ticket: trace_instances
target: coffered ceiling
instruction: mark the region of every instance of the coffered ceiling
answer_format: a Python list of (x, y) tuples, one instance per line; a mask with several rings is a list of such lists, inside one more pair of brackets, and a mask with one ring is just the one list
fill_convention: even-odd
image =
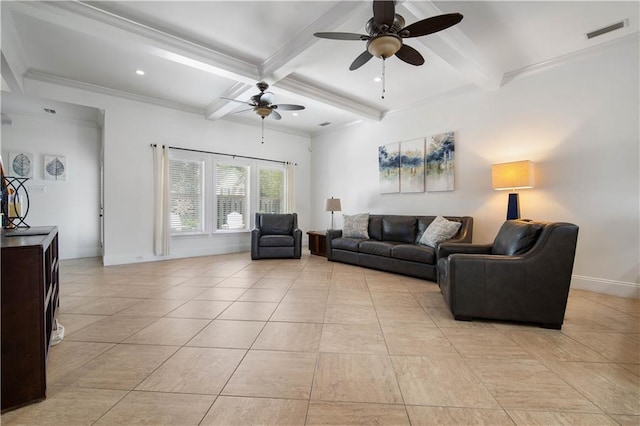
[[(283, 120), (266, 119), (265, 126), (310, 135), (363, 120), (378, 121), (391, 114), (463, 91), (500, 90), (514, 74), (572, 57), (576, 53), (621, 39), (638, 36), (639, 6), (638, 1), (549, 1), (397, 1), (396, 10), (408, 24), (437, 14), (458, 12), (464, 15), (462, 23), (438, 33), (404, 41), (425, 56), (425, 65), (414, 67), (394, 57), (386, 60), (386, 97), (381, 99), (382, 83), (373, 80), (382, 74), (382, 61), (375, 58), (353, 72), (348, 66), (365, 48), (365, 42), (318, 39), (312, 33), (331, 31), (365, 33), (364, 25), (372, 15), (372, 1), (124, 1), (74, 2), (2, 1), (2, 77), (13, 93), (25, 92), (24, 77), (128, 97), (202, 114), (204, 120), (224, 119), (259, 125), (261, 119), (252, 111), (237, 113), (244, 105), (221, 98), (232, 98), (245, 101), (258, 92), (255, 83), (262, 80), (270, 84), (276, 103), (289, 103), (307, 106), (295, 117), (292, 111), (280, 111)], [(623, 28), (588, 40), (585, 33), (623, 21)], [(137, 75), (136, 70), (144, 70), (144, 76)]]

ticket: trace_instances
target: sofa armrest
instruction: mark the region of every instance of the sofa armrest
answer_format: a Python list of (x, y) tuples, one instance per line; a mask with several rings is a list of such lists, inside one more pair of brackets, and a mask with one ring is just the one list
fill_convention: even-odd
[(338, 230), (330, 229), (332, 230), (327, 230), (326, 235), (326, 251), (327, 259), (331, 261), (332, 259), (333, 261), (332, 254), (332, 240), (336, 238), (340, 238), (342, 235), (342, 230)]
[(444, 258), (456, 253), (467, 254), (490, 254), (492, 246), (491, 244), (476, 244), (460, 243), (447, 241), (441, 243), (437, 245), (436, 250), (436, 258), (439, 259)]
[(294, 258), (298, 258), (297, 259), (301, 258), (302, 233), (302, 229), (297, 228), (293, 230), (294, 244)]
[(259, 253), (259, 240), (261, 235), (261, 231), (258, 229), (253, 229), (251, 232), (251, 256), (252, 260), (256, 260), (260, 258)]

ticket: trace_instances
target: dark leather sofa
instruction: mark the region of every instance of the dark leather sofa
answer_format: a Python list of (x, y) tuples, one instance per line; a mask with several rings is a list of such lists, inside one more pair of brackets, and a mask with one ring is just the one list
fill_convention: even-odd
[(456, 320), (470, 320), (478, 318), (537, 323), (546, 328), (560, 329), (563, 323), (576, 249), (578, 226), (568, 223), (557, 223), (510, 220), (503, 224), (492, 244), (460, 244), (442, 243), (437, 247), (438, 267), (438, 283), (445, 300)]
[(255, 226), (251, 233), (251, 257), (253, 260), (270, 258), (301, 258), (302, 232), (298, 227), (297, 218), (297, 213), (285, 214), (270, 214), (256, 213)]
[[(369, 239), (355, 238), (342, 238), (342, 230), (328, 230), (326, 240), (327, 256), (328, 260), (342, 262), (385, 271), (397, 273), (433, 281), (436, 281), (436, 257), (434, 248), (416, 244), (424, 231), (435, 218), (434, 216), (374, 215), (370, 215), (368, 226)], [(458, 217), (445, 216), (447, 220), (460, 222), (461, 225), (457, 233), (450, 241), (461, 243), (470, 243), (472, 239), (473, 223), (473, 218), (468, 216)]]

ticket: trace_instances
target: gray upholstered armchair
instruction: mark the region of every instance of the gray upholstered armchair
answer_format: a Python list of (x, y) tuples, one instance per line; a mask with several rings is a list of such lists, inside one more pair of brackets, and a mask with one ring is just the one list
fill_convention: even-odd
[(252, 230), (251, 239), (251, 256), (253, 260), (268, 258), (301, 258), (302, 231), (298, 227), (296, 213), (286, 214), (272, 214), (256, 213), (255, 224), (255, 229)]
[(578, 226), (568, 223), (553, 223), (516, 220), (509, 220), (503, 224), (492, 244), (475, 244), (441, 243), (437, 249), (438, 269), (438, 283), (445, 300), (456, 320), (468, 320), (480, 318), (538, 323), (547, 328), (560, 329), (563, 322), (569, 290), (577, 242)]

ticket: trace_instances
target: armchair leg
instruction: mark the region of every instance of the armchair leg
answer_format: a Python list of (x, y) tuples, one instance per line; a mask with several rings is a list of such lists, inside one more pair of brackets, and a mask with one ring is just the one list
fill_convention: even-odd
[(562, 324), (548, 323), (545, 323), (541, 324), (541, 326), (542, 328), (549, 329), (561, 330)]
[(458, 321), (472, 321), (472, 317), (470, 316), (458, 315), (454, 315), (454, 319)]

